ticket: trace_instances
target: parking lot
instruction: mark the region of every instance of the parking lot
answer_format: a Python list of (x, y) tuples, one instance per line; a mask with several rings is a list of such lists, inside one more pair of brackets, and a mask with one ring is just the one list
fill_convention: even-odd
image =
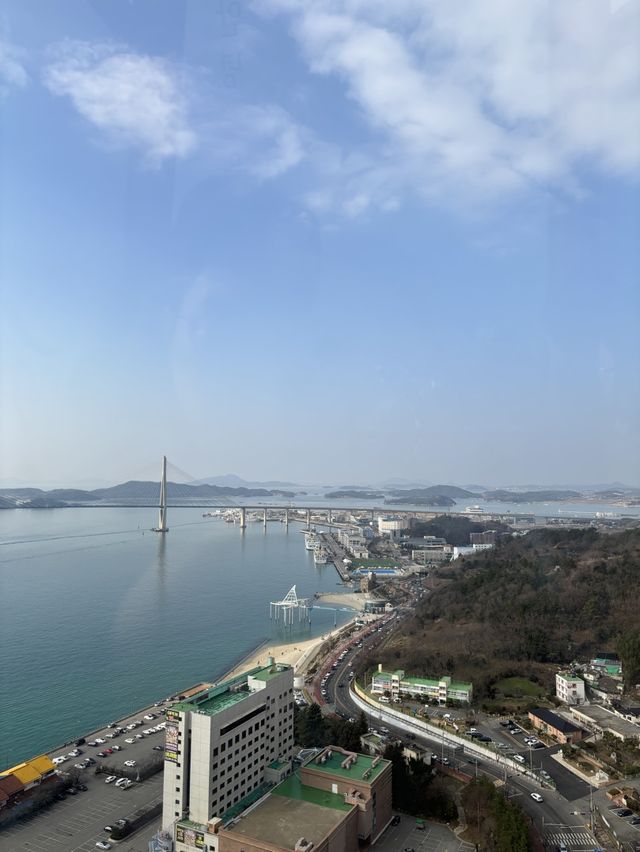
[(403, 815), (399, 825), (388, 827), (383, 836), (374, 847), (381, 852), (402, 852), (406, 849), (410, 849), (416, 852), (474, 852), (474, 845), (459, 840), (451, 829), (443, 825), (427, 821), (423, 830), (417, 830), (415, 819)]
[[(137, 771), (152, 761), (163, 761), (164, 733), (162, 729), (151, 732), (151, 728), (157, 728), (164, 723), (164, 708), (170, 702), (160, 702), (155, 706), (144, 709), (85, 737), (86, 742), (74, 747), (73, 743), (48, 753), (51, 758), (66, 756), (77, 749), (80, 753), (57, 765), (59, 775), (71, 771), (87, 789), (54, 802), (43, 810), (0, 831), (0, 849), (4, 852), (77, 852), (95, 852), (97, 840), (107, 840), (108, 834), (103, 828), (118, 819), (128, 819), (136, 810), (161, 802), (163, 775), (161, 771), (144, 780), (137, 779)], [(148, 839), (159, 826), (159, 817), (132, 837), (117, 844), (120, 852), (136, 852), (148, 849)], [(108, 772), (96, 774), (97, 767), (103, 767), (118, 778), (126, 775), (134, 781), (128, 789), (116, 786), (116, 781), (105, 783)], [(75, 768), (89, 757), (94, 762), (81, 771)], [(134, 766), (126, 766), (125, 761), (134, 761)], [(110, 755), (105, 749), (113, 749)]]
[[(98, 840), (105, 840), (108, 836), (103, 827), (112, 823), (117, 819), (130, 817), (140, 807), (161, 801), (163, 774), (159, 773), (141, 783), (134, 783), (130, 789), (124, 790), (104, 783), (104, 776), (96, 776), (87, 779), (88, 790), (73, 797), (68, 797), (2, 831), (0, 835), (0, 849), (4, 852), (80, 852), (95, 852), (95, 845)], [(144, 832), (144, 842), (137, 845), (146, 850), (155, 821)], [(119, 849), (138, 848), (129, 846), (126, 840), (118, 844)]]

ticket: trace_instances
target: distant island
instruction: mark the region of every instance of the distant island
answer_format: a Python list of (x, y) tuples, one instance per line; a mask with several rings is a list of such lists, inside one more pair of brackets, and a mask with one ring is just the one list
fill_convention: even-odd
[(431, 487), (403, 489), (395, 489), (389, 492), (392, 497), (411, 497), (418, 498), (441, 497), (458, 498), (477, 497), (478, 495), (465, 489), (456, 486), (444, 485), (429, 486)]
[(485, 491), (481, 496), (484, 500), (499, 502), (524, 503), (561, 501), (579, 498), (583, 496), (580, 492), (567, 490), (542, 490), (519, 492), (515, 492), (504, 490)]
[(455, 505), (455, 500), (445, 495), (434, 495), (427, 497), (403, 497), (389, 498), (385, 499), (385, 504), (394, 505), (431, 506), (429, 507), (450, 507)]
[(353, 498), (365, 500), (382, 499), (384, 498), (384, 493), (357, 489), (352, 489), (338, 490), (326, 493), (324, 496), (328, 499)]
[[(144, 481), (129, 481), (112, 487), (88, 491), (77, 489), (55, 489), (47, 491), (36, 488), (8, 488), (0, 489), (0, 509), (33, 508), (61, 508), (77, 506), (104, 506), (111, 505), (139, 506), (155, 505), (159, 500), (160, 482)], [(167, 482), (167, 495), (169, 504), (174, 506), (191, 504), (216, 505), (216, 501), (237, 497), (245, 498), (254, 497), (281, 497), (289, 499), (296, 496), (296, 492), (277, 489), (207, 485), (193, 485), (181, 483)]]

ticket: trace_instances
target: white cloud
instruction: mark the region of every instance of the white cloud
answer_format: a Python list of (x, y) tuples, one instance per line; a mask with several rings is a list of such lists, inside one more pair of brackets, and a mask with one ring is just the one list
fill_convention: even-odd
[(27, 81), (27, 74), (21, 61), (20, 53), (15, 47), (5, 40), (0, 38), (0, 95), (5, 95), (12, 87), (21, 87), (25, 85)]
[(204, 132), (208, 142), (209, 155), (216, 162), (225, 166), (231, 165), (262, 179), (276, 178), (298, 165), (304, 159), (306, 143), (304, 128), (297, 124), (286, 111), (273, 104), (235, 106), (218, 109), (217, 119), (208, 125)]
[[(546, 3), (535, 0), (387, 0), (258, 0), (254, 6), (261, 12), (281, 13), (290, 19), (292, 31), (312, 72), (338, 78), (372, 133), (372, 142), (363, 161), (355, 170), (348, 154), (333, 162), (334, 184), (311, 194), (312, 205), (339, 206), (352, 216), (374, 205), (397, 204), (399, 196), (415, 191), (428, 196), (488, 199), (539, 186), (575, 191), (580, 174), (586, 167), (624, 176), (637, 176), (640, 167), (640, 5), (637, 0), (613, 7), (607, 0), (566, 0)], [(349, 140), (332, 139), (344, 150)]]
[(107, 134), (112, 141), (119, 145), (129, 145), (140, 149), (151, 163), (158, 163), (168, 158), (186, 156), (197, 146), (197, 136), (189, 121), (184, 72), (163, 59), (143, 55), (112, 45), (69, 42), (59, 47), (57, 59), (44, 70), (44, 82), (53, 94), (69, 96), (75, 107), (82, 116)]

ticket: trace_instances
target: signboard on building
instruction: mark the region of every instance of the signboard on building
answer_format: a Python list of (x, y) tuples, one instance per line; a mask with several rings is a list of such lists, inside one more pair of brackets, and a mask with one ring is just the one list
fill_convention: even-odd
[(205, 849), (204, 832), (178, 824), (176, 827), (176, 841), (198, 849)]
[(176, 763), (178, 762), (178, 725), (167, 722), (165, 729), (165, 760)]

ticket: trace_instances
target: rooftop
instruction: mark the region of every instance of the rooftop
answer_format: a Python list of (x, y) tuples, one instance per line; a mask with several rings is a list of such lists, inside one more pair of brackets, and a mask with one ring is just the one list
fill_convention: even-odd
[[(389, 760), (378, 760), (374, 768), (373, 763), (376, 758), (371, 756), (358, 753), (356, 761), (349, 769), (345, 769), (341, 766), (347, 755), (332, 748), (331, 757), (326, 759), (324, 763), (318, 763), (315, 758), (305, 765), (305, 769), (310, 769), (359, 781), (364, 780), (369, 783), (379, 776), (384, 769), (389, 764)], [(363, 780), (363, 774), (370, 770), (370, 775)], [(326, 755), (328, 753), (326, 749), (322, 754)]]
[(562, 717), (545, 708), (537, 708), (530, 711), (530, 715), (532, 715), (544, 722), (551, 727), (565, 734), (575, 733), (582, 730), (582, 729), (568, 721)]
[(583, 682), (582, 678), (576, 675), (569, 672), (558, 672), (558, 675), (568, 682)]
[(189, 698), (175, 704), (171, 705), (171, 709), (183, 712), (195, 712), (211, 716), (225, 710), (253, 694), (249, 686), (249, 678), (266, 683), (291, 667), (284, 664), (275, 664), (264, 667), (257, 667), (238, 676), (197, 692)]
[(303, 837), (317, 845), (332, 831), (336, 828), (354, 806), (345, 804), (343, 797), (329, 792), (315, 789), (302, 784), (296, 774), (288, 778), (274, 789), (272, 793), (245, 815), (240, 817), (236, 823), (225, 828), (230, 834), (257, 839), (282, 849), (293, 850), (298, 840)]

